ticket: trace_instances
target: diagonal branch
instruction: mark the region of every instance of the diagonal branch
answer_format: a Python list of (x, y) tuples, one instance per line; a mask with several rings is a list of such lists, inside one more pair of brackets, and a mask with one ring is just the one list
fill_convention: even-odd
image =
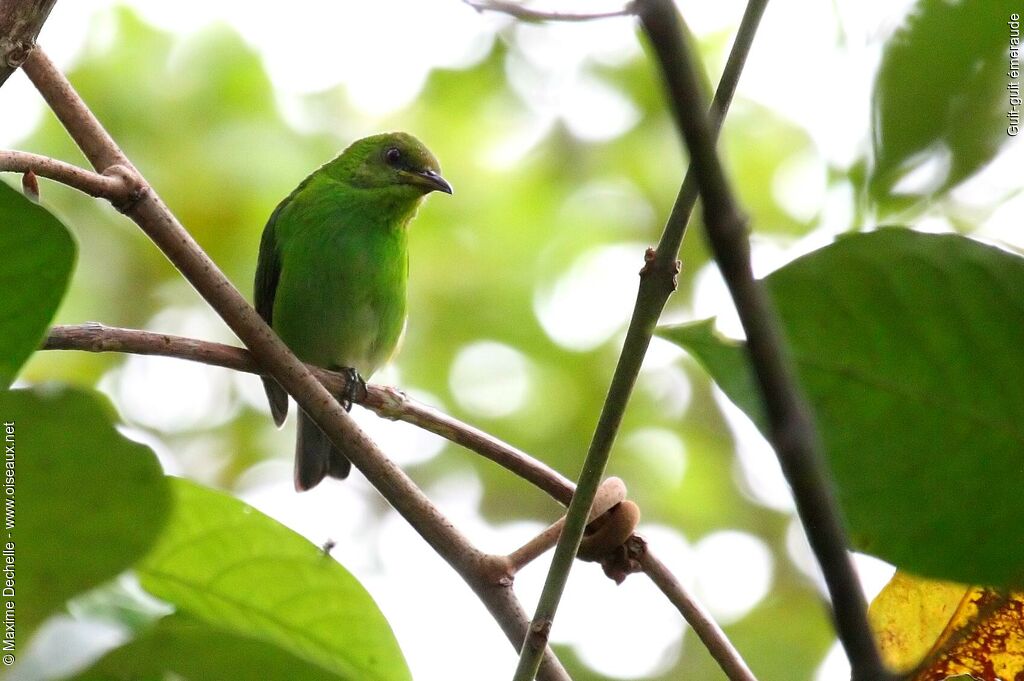
[(771, 425), (771, 440), (792, 489), (801, 520), (824, 573), (831, 597), (838, 634), (850, 659), (855, 681), (876, 681), (889, 677), (877, 651), (866, 617), (866, 605), (847, 550), (847, 539), (829, 479), (824, 469), (813, 421), (799, 388), (773, 308), (760, 283), (753, 278), (746, 220), (740, 211), (716, 153), (714, 130), (705, 112), (694, 64), (676, 8), (670, 0), (638, 0), (639, 17), (657, 56), (676, 122), (686, 142), (703, 201), (708, 240), (737, 308), (746, 333), (751, 360)]
[[(391, 462), (356, 425), (334, 397), (289, 350), (187, 232), (126, 157), (66, 79), (39, 48), (33, 50), (22, 67), (97, 172), (116, 172), (130, 188), (130, 201), (117, 207), (140, 227), (246, 345), (262, 368), (275, 378), (336, 444), (342, 443), (352, 462), (420, 535), (462, 577), (484, 603), (513, 645), (518, 647), (526, 634), (525, 615), (509, 584), (493, 582), (481, 567), (484, 556), (442, 514), (401, 469)], [(544, 651), (544, 677), (562, 681), (569, 677), (549, 649)]]
[[(733, 655), (718, 643), (722, 640), (728, 641), (724, 633), (712, 617), (700, 603), (693, 599), (671, 571), (649, 550), (645, 542), (634, 550), (642, 570), (683, 615), (720, 666), (730, 681), (757, 681), (755, 677), (742, 658), (737, 654)], [(635, 536), (627, 542), (627, 546), (636, 541), (644, 542)]]
[[(534, 678), (546, 638), (586, 525), (587, 513), (602, 477), (623, 416), (659, 318), (676, 286), (676, 280), (680, 265), (676, 258), (698, 195), (695, 175), (691, 168), (687, 172), (657, 248), (647, 250), (635, 304), (621, 352), (566, 520), (565, 530), (559, 540), (530, 629), (529, 637), (523, 649), (514, 681), (528, 681)], [(768, 0), (749, 0), (712, 105), (715, 134), (727, 111)]]

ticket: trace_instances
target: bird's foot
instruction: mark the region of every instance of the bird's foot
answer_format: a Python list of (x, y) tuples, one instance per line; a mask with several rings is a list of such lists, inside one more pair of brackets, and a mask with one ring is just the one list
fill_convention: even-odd
[(339, 402), (346, 411), (350, 411), (353, 403), (354, 402), (365, 398), (367, 391), (365, 380), (360, 375), (356, 369), (351, 367), (345, 367), (340, 370), (346, 377), (345, 389), (338, 396)]

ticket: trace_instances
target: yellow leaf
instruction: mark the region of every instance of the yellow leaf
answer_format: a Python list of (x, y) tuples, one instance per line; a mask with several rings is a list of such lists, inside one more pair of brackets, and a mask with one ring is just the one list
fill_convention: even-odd
[(957, 675), (970, 674), (982, 681), (1024, 681), (1024, 593), (1005, 594), (988, 589), (923, 579), (898, 571), (871, 605), (868, 614), (883, 657), (889, 666), (900, 673), (914, 672), (909, 681), (940, 681)]

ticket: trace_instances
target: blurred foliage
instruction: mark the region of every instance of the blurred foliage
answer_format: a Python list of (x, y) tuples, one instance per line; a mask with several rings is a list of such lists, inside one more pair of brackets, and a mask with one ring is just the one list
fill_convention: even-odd
[[(521, 32), (513, 25), (501, 30), (486, 56), (459, 70), (434, 70), (415, 102), (377, 119), (355, 110), (341, 86), (281, 104), (256, 52), (228, 27), (214, 26), (182, 37), (149, 26), (128, 10), (118, 8), (93, 28), (83, 53), (67, 75), (111, 133), (204, 248), (244, 293), (250, 293), (259, 235), (272, 209), (301, 179), (361, 133), (399, 128), (416, 134), (435, 152), (457, 193), (452, 200), (428, 200), (411, 230), (410, 318), (404, 348), (396, 363), (401, 388), (428, 395), (435, 405), (534, 454), (572, 478), (577, 473), (596, 421), (631, 310), (632, 294), (593, 301), (605, 279), (634, 285), (646, 244), (655, 243), (679, 187), (684, 160), (652, 66), (642, 53), (619, 63), (586, 60), (584, 75), (624, 100), (636, 116), (621, 132), (595, 141), (578, 135), (567, 122), (555, 116), (534, 136), (538, 118), (513, 71), (524, 62)], [(752, 611), (725, 628), (763, 681), (811, 679), (834, 637), (817, 589), (790, 558), (786, 540), (791, 514), (759, 504), (741, 470), (731, 429), (713, 397), (713, 383), (693, 362), (653, 362), (641, 373), (608, 473), (626, 479), (648, 522), (674, 528), (690, 542), (722, 528), (751, 532), (769, 548), (775, 565), (770, 592)], [(124, 389), (133, 360), (113, 355), (37, 353), (20, 376), (30, 384), (54, 379), (113, 394), (125, 421), (188, 477), (233, 491), (246, 471), (259, 461), (291, 459), (290, 437), (276, 433), (265, 407), (249, 398), (257, 380), (207, 368), (184, 391), (147, 383), (162, 405), (147, 415), (145, 399)], [(78, 235), (80, 262), (56, 321), (76, 324), (87, 320), (230, 341), (231, 337), (138, 229), (107, 206), (47, 182), (42, 198)], [(759, 237), (788, 243), (820, 225), (823, 205), (796, 211), (781, 198), (775, 182), (818, 152), (806, 131), (763, 106), (740, 99), (723, 128), (722, 154)], [(147, 616), (134, 621), (138, 639), (103, 658), (80, 678), (197, 673), (174, 662), (173, 650), (186, 647), (215, 672), (233, 664), (256, 665), (271, 648), (256, 649), (240, 615), (218, 620), (224, 611), (149, 576), (149, 586), (188, 612), (146, 627)], [(430, 491), (446, 479), (470, 472), (482, 482), (481, 512), (491, 521), (552, 520), (555, 504), (495, 465), (449, 445), (441, 453), (409, 470)], [(474, 406), (450, 372), (463, 350), (483, 340), (509, 346), (523, 361), (527, 400), (499, 415)], [(613, 324), (586, 343), (565, 343), (541, 311), (551, 298), (573, 290), (570, 274), (596, 261), (604, 267), (558, 309), (577, 328)], [(709, 259), (698, 229), (684, 242), (679, 289), (665, 317), (689, 319), (696, 278)], [(720, 680), (721, 673), (693, 635), (685, 636), (680, 656), (657, 679)], [(50, 114), (19, 148), (85, 164)], [(300, 670), (312, 658), (284, 633), (273, 641), (288, 652), (266, 662), (268, 677), (320, 678)], [(829, 169), (830, 185), (866, 187), (869, 163), (861, 157), (849, 169)], [(729, 34), (701, 36), (702, 56), (712, 65), (722, 64)], [(125, 613), (124, 594), (110, 585), (91, 594), (93, 611), (109, 596), (114, 612)], [(568, 650), (565, 661), (579, 681), (603, 679)], [(187, 410), (203, 393), (214, 396), (210, 408)], [(151, 651), (152, 667), (133, 667), (133, 657)], [(884, 162), (899, 167), (918, 144)], [(214, 646), (195, 647), (212, 640), (235, 648), (236, 656)], [(876, 107), (888, 106), (886, 90), (876, 88)], [(656, 355), (673, 349), (655, 340)]]
[[(1007, 83), (1020, 80), (1008, 74), (1009, 17), (1021, 7), (1011, 0), (968, 0), (952, 3), (941, 0), (920, 0), (905, 23), (887, 43), (875, 83), (873, 99), (874, 132), (873, 143), (874, 162), (869, 187), (872, 197), (883, 210), (901, 207), (943, 194), (988, 163), (1002, 144), (1013, 138), (1007, 134)], [(916, 169), (925, 168), (926, 164), (937, 164), (913, 189), (901, 189), (898, 183)]]

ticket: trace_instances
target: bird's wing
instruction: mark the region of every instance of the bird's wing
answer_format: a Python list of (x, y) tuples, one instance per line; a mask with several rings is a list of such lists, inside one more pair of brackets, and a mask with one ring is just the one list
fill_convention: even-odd
[[(281, 270), (281, 261), (275, 231), (276, 222), (280, 214), (291, 198), (290, 196), (274, 210), (263, 232), (260, 245), (254, 287), (254, 302), (257, 311), (268, 325), (273, 325), (273, 307)], [(288, 396), (284, 389), (272, 378), (262, 377), (263, 384), (269, 401), (272, 414), (276, 425), (282, 425), (287, 415), (288, 407)]]

